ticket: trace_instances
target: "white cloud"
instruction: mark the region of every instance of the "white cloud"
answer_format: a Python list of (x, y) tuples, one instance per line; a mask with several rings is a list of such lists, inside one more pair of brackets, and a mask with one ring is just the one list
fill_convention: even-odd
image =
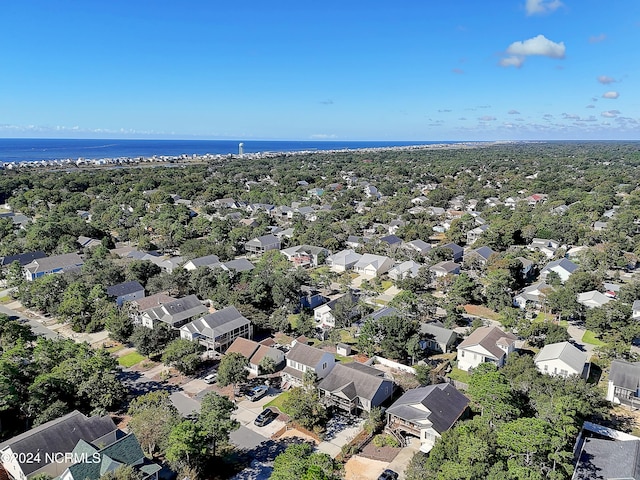
[(563, 42), (557, 43), (548, 39), (543, 35), (540, 35), (524, 41), (518, 41), (513, 43), (507, 48), (506, 52), (511, 55), (520, 56), (531, 56), (535, 55), (544, 56), (551, 58), (556, 58), (561, 59), (565, 57), (566, 48)]
[(589, 104), (591, 105), (587, 105), (586, 108), (592, 109), (595, 108), (595, 105)]
[(478, 120), (482, 121), (483, 122), (491, 121), (495, 121), (497, 117), (485, 115), (478, 118)]
[(524, 61), (524, 57), (518, 56), (510, 56), (504, 58), (500, 60), (500, 65), (504, 67), (508, 67), (512, 66), (518, 68), (520, 68)]
[(615, 82), (617, 81), (613, 78), (605, 75), (601, 75), (597, 77), (598, 82), (602, 84), (610, 84)]
[(616, 99), (619, 97), (619, 93), (616, 91), (607, 91), (609, 92), (605, 92), (602, 96), (602, 98), (609, 99)]
[(607, 118), (614, 118), (618, 116), (621, 112), (617, 110), (608, 110), (610, 111), (605, 111), (601, 113), (601, 116)]
[(562, 118), (564, 119), (579, 120), (580, 118), (578, 115), (574, 114), (572, 114), (562, 113)]
[(507, 113), (511, 115), (519, 115), (520, 113), (520, 112), (514, 109), (512, 109), (507, 112)]
[(559, 0), (526, 0), (525, 7), (527, 15), (538, 15), (543, 14), (550, 13), (560, 8), (564, 4)]
[(309, 137), (312, 139), (316, 139), (320, 140), (327, 139), (333, 139), (338, 137), (334, 134), (313, 134)]

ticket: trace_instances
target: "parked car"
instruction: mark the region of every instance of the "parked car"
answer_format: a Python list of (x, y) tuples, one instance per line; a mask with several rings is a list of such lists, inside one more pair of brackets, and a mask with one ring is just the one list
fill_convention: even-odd
[(258, 415), (254, 421), (254, 425), (261, 427), (266, 425), (278, 416), (277, 412), (270, 408), (267, 408)]
[(212, 384), (216, 382), (217, 380), (217, 373), (213, 373), (204, 377), (204, 379), (205, 383), (210, 384)]
[(250, 389), (246, 396), (250, 401), (256, 401), (265, 396), (268, 392), (269, 387), (265, 385), (260, 385)]
[(378, 478), (378, 480), (397, 480), (399, 475), (398, 474), (398, 473), (394, 471), (389, 469), (385, 469)]

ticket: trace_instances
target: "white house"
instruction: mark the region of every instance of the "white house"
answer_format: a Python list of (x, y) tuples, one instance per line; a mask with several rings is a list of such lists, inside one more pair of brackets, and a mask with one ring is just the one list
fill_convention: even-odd
[(420, 269), (421, 265), (416, 262), (411, 260), (400, 263), (389, 270), (388, 275), (392, 280), (401, 280), (409, 277), (413, 278), (417, 277)]
[(608, 380), (608, 386), (606, 399), (612, 403), (621, 404), (638, 408), (640, 405), (640, 363), (632, 363), (620, 360), (612, 360)]
[(571, 274), (579, 268), (576, 264), (566, 258), (562, 258), (548, 263), (540, 272), (540, 278), (545, 281), (549, 273), (554, 272), (558, 274), (562, 282), (562, 283), (566, 282)]
[(596, 290), (585, 292), (577, 294), (577, 302), (583, 305), (588, 308), (595, 308), (603, 306), (612, 300), (610, 297)]
[(353, 266), (353, 271), (363, 276), (372, 278), (385, 273), (393, 267), (394, 261), (390, 258), (385, 256), (370, 254), (364, 254)]
[(339, 273), (344, 272), (350, 269), (361, 259), (362, 255), (361, 255), (350, 249), (348, 249), (336, 253), (327, 257), (325, 263), (330, 266), (330, 269), (334, 271)]
[(218, 255), (209, 255), (202, 257), (197, 258), (187, 261), (183, 266), (183, 268), (189, 271), (197, 270), (198, 267), (205, 266), (212, 269), (218, 267), (222, 267)]
[(430, 267), (428, 270), (435, 274), (436, 277), (441, 277), (445, 276), (449, 274), (456, 275), (460, 273), (460, 265), (454, 262), (448, 261), (444, 261), (436, 264)]
[(250, 321), (246, 318), (234, 307), (230, 306), (212, 313), (208, 314), (185, 325), (180, 328), (180, 337), (192, 341), (198, 342), (206, 347), (223, 353), (237, 337), (252, 338), (253, 334), (253, 327)]
[(335, 357), (330, 353), (297, 341), (296, 340), (293, 346), (286, 355), (286, 366), (282, 372), (283, 384), (295, 385), (298, 386), (302, 385), (305, 373), (310, 372), (314, 373), (318, 379), (322, 379), (332, 370), (335, 365)]
[(531, 305), (535, 308), (541, 308), (547, 295), (554, 290), (552, 287), (544, 282), (538, 282), (525, 288), (524, 290), (514, 297), (514, 305), (523, 309), (530, 305)]
[[(314, 318), (318, 326), (331, 328), (335, 327), (335, 319), (333, 312), (338, 302), (349, 294), (354, 305), (357, 303), (357, 298), (350, 292), (334, 299), (323, 305), (319, 306), (314, 309)], [(355, 308), (351, 315), (355, 317)]]
[(549, 258), (553, 257), (560, 246), (560, 242), (551, 239), (533, 238), (531, 242), (528, 247), (529, 249), (534, 251), (537, 250), (541, 252)]
[(458, 352), (457, 356), (459, 369), (466, 371), (476, 367), (482, 363), (489, 362), (495, 363), (499, 367), (503, 366), (507, 356), (515, 350), (516, 337), (510, 333), (506, 333), (496, 326), (490, 327), (481, 327), (472, 332), (463, 342), (458, 345)]
[(576, 375), (586, 379), (588, 377), (589, 369), (587, 361), (587, 354), (568, 342), (562, 342), (545, 345), (535, 357), (533, 361), (540, 372), (554, 376), (557, 375), (565, 377)]

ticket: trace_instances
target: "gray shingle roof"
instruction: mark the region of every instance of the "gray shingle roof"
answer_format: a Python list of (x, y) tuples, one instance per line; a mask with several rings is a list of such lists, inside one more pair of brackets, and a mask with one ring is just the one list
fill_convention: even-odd
[(442, 344), (449, 345), (454, 343), (457, 337), (457, 333), (455, 331), (436, 325), (433, 323), (422, 323), (420, 326), (420, 333), (428, 338), (435, 340), (438, 344)]
[(315, 368), (318, 363), (327, 352), (305, 344), (298, 342), (289, 350), (286, 356), (287, 359), (297, 362), (303, 365)]
[(149, 309), (145, 312), (151, 319), (161, 321), (168, 324), (173, 325), (177, 323), (208, 311), (206, 307), (202, 303), (194, 294), (181, 298), (154, 308)]
[(609, 380), (616, 386), (624, 388), (628, 390), (637, 391), (640, 387), (640, 363), (631, 363), (620, 360), (613, 360), (610, 367)]
[(244, 325), (250, 323), (235, 307), (231, 306), (210, 314), (208, 314), (199, 319), (193, 321), (182, 327), (192, 333), (197, 333), (211, 339), (215, 339), (216, 337), (232, 331)]
[(67, 254), (59, 255), (41, 258), (35, 260), (24, 267), (33, 274), (40, 272), (48, 272), (54, 270), (83, 265), (83, 260), (77, 253), (69, 253)]
[(107, 295), (117, 297), (145, 290), (140, 283), (136, 281), (129, 281), (127, 282), (121, 283), (107, 288), (106, 291)]
[(100, 416), (87, 417), (78, 411), (74, 411), (64, 416), (41, 425), (8, 440), (0, 444), (0, 451), (9, 446), (14, 454), (31, 454), (35, 452), (40, 452), (41, 462), (21, 463), (22, 472), (27, 476), (49, 463), (46, 459), (48, 452), (50, 458), (57, 452), (72, 452), (79, 440), (91, 442), (115, 430), (116, 426), (109, 416), (98, 417)]
[(357, 397), (372, 400), (375, 395), (385, 382), (392, 382), (383, 377), (383, 372), (371, 367), (355, 362), (347, 364), (336, 364), (329, 374), (322, 380), (318, 386), (319, 389), (331, 392), (337, 394), (341, 393), (349, 399), (352, 400)]
[(585, 363), (587, 359), (587, 355), (569, 342), (560, 342), (557, 343), (545, 345), (536, 356), (534, 360), (536, 363), (546, 361), (557, 359), (562, 361), (573, 369), (581, 374), (584, 368)]
[(627, 480), (640, 480), (640, 440), (617, 441), (610, 439), (586, 438), (574, 473), (573, 480), (608, 480), (612, 479)]
[(465, 411), (469, 403), (469, 399), (457, 390), (453, 385), (446, 383), (417, 388), (408, 391), (387, 409), (387, 413), (412, 423), (416, 423), (428, 420), (437, 432), (441, 433), (449, 429)]

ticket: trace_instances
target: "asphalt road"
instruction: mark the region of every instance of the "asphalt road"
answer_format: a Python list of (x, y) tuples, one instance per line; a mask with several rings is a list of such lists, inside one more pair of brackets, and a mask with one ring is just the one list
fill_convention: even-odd
[(14, 311), (3, 305), (0, 305), (0, 313), (3, 313), (11, 317), (15, 316), (25, 321), (25, 323), (29, 325), (34, 333), (34, 334), (43, 336), (49, 339), (58, 338), (59, 334), (53, 330), (49, 329), (42, 324), (36, 320), (28, 318), (21, 314), (21, 312)]

